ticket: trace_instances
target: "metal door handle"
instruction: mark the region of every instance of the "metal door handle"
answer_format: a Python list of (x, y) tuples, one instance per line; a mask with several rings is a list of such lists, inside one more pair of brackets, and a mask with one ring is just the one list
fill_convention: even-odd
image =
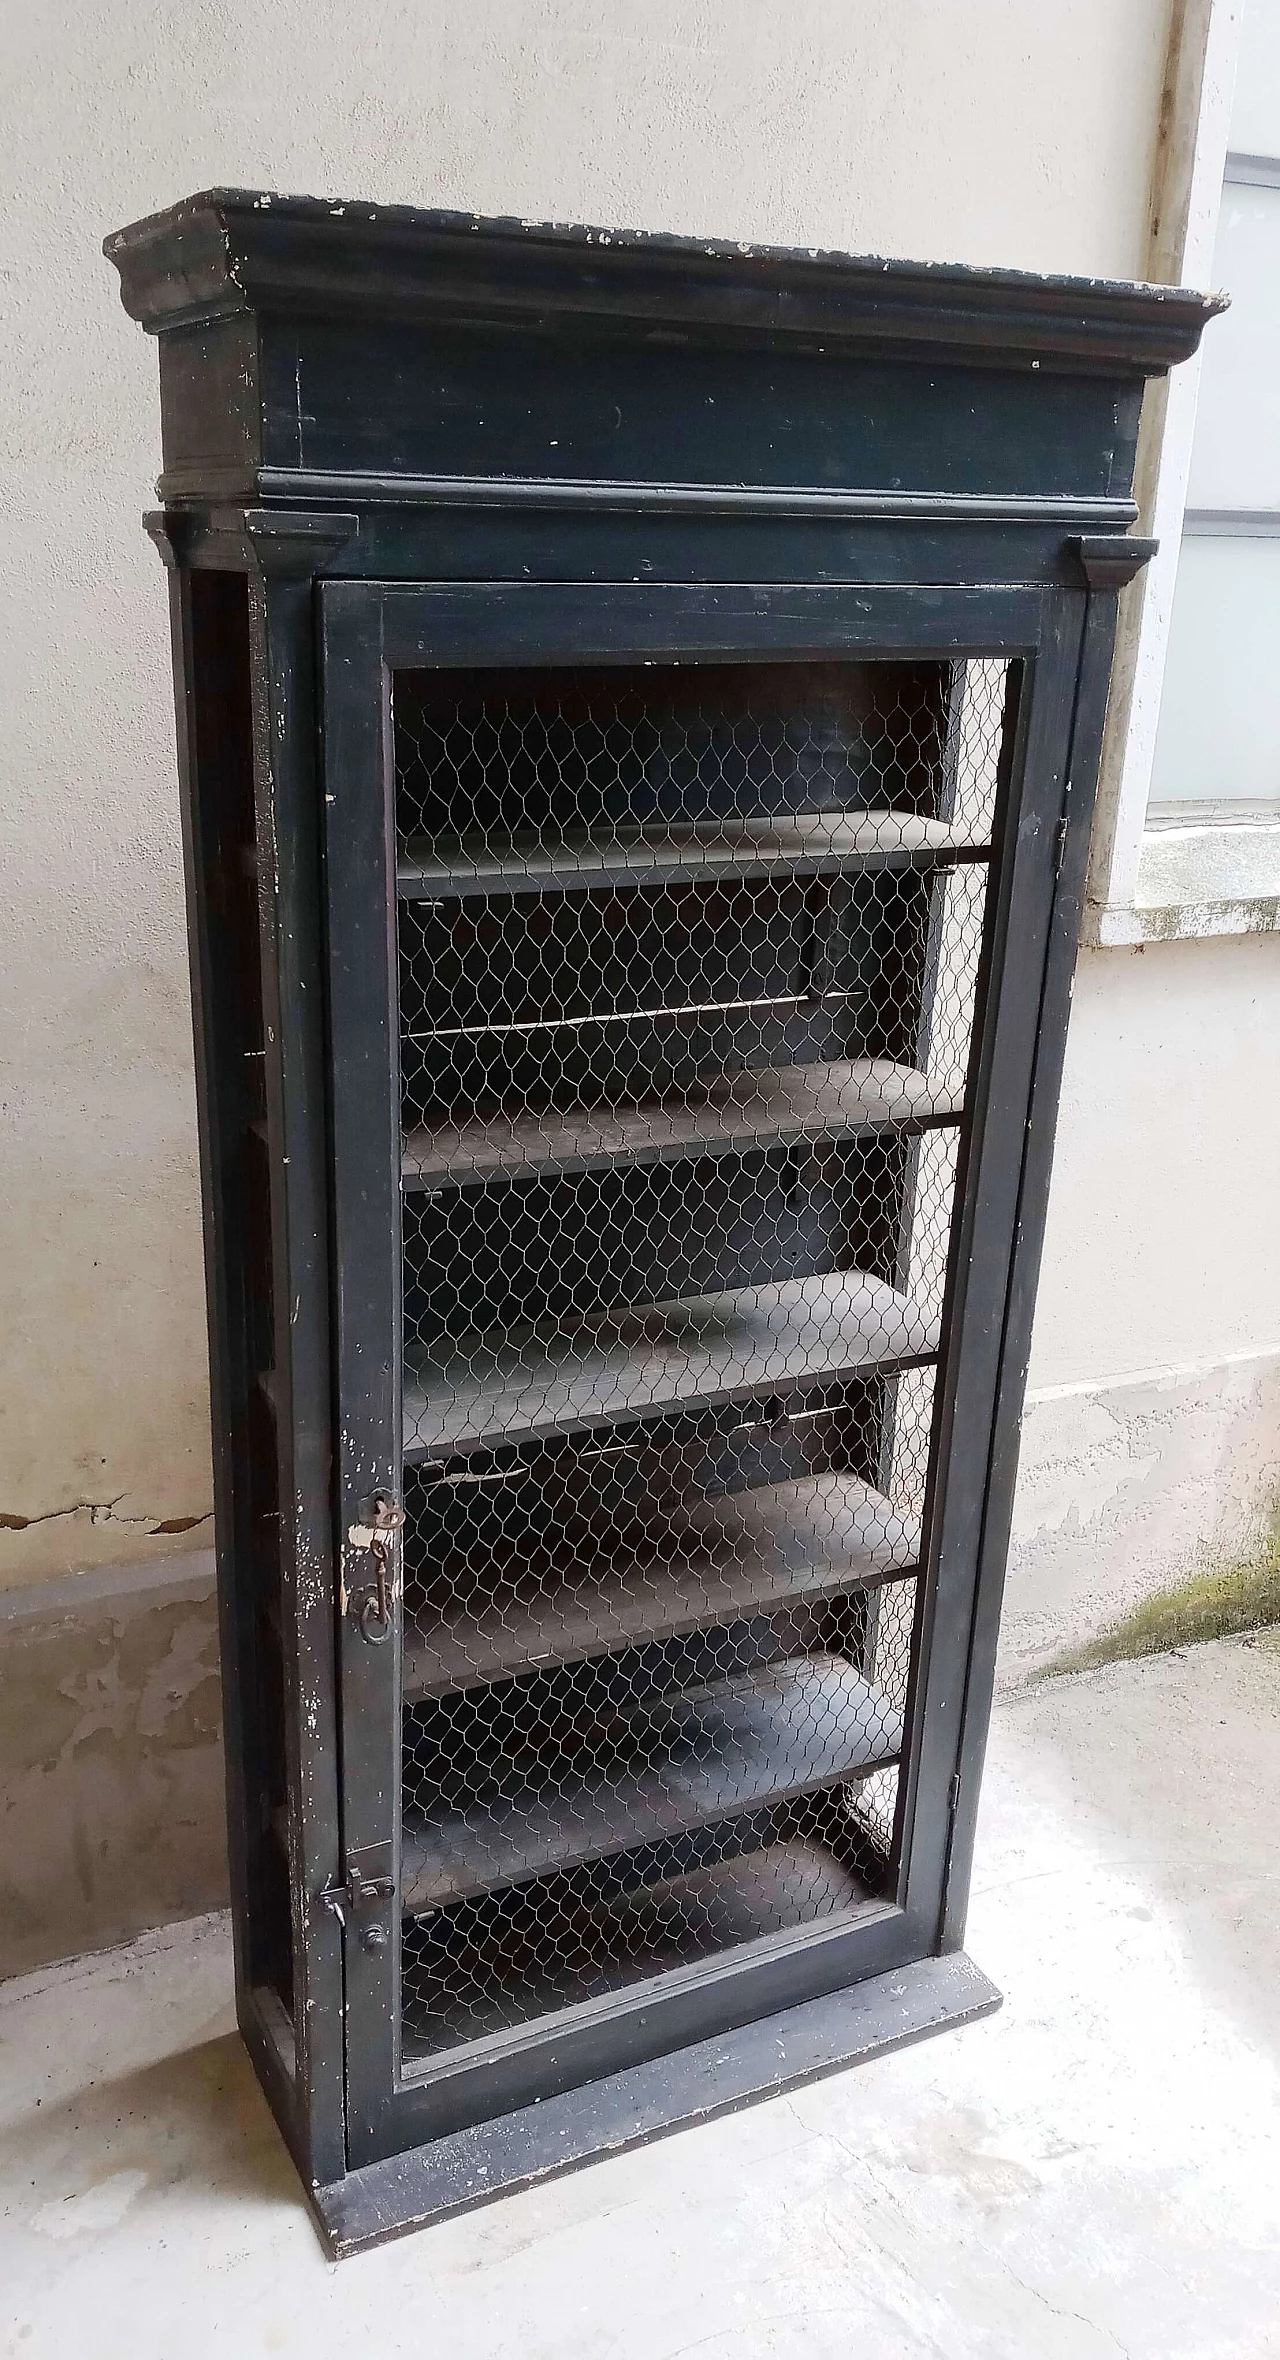
[(361, 1525), (352, 1528), (351, 1539), (359, 1539), (374, 1560), (375, 1586), (352, 1594), (349, 1610), (363, 1639), (370, 1645), (383, 1645), (392, 1634), (394, 1589), (391, 1572), (391, 1551), (396, 1533), (406, 1524), (405, 1508), (391, 1494), (379, 1491), (361, 1505)]

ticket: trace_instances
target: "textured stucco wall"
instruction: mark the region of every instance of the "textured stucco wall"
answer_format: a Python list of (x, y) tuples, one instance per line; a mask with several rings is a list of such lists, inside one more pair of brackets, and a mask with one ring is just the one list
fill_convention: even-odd
[(0, 1978), (56, 1958), (124, 1939), (143, 1928), (224, 1904), (227, 1896), (220, 1695), (212, 1549), (174, 1557), (168, 1565), (107, 1567), (66, 1581), (10, 1588), (0, 1598)]
[(1280, 1504), (1280, 940), (1267, 936), (1179, 942), (1082, 955), (1077, 972), (1023, 1437), (1002, 1636), (1002, 1677), (1012, 1681), (1131, 1609), (1145, 1595), (1205, 1565), (1249, 1556)]
[(1251, 935), (1082, 954), (1077, 966), (1029, 1385), (1034, 1390), (1280, 1349), (1280, 938)]
[(1197, 1363), (1166, 1365), (1115, 1379), (1033, 1389), (1027, 1398), (1000, 1642), (1000, 1681), (1011, 1687), (1124, 1616), (1154, 1592), (1196, 1573), (1255, 1561), (1280, 1505), (1280, 1347)]
[(193, 1100), (162, 574), (138, 524), (158, 459), (155, 349), (125, 317), (98, 246), (105, 231), (209, 182), (237, 182), (928, 256), (1124, 274), (1140, 269), (1168, 24), (1164, 0), (867, 0), (845, 9), (817, 0), (478, 0), (375, 0), (356, 13), (329, 0), (226, 0), (175, 9), (140, 0), (50, 0), (7, 12), (3, 186), (7, 331), (0, 345), (0, 419), (7, 484), (0, 720), (0, 936), (5, 1174), (0, 1199), (0, 1323), (7, 1341), (0, 1401), (0, 1585), (208, 1542), (209, 1469)]

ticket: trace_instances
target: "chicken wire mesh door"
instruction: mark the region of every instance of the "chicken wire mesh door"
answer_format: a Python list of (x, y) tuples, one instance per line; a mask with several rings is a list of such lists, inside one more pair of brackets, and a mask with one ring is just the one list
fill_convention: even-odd
[(948, 1165), (920, 1141), (961, 1121), (1003, 705), (1003, 674), (834, 664), (464, 675), (404, 672), (393, 681), (404, 1158), (405, 1541), (402, 2006), (405, 2055), (428, 2056), (681, 1965), (859, 1907), (884, 1888), (891, 1860), (928, 1451), (930, 1387), (906, 1387), (936, 1353), (950, 1222)]
[(326, 664), (341, 1356), (359, 1391), (344, 1406), (346, 1804), (395, 1905), (347, 1970), (380, 2004), (350, 2014), (354, 2137), (385, 2151), (398, 2104), (436, 2132), (653, 2050), (891, 1962), (902, 1939), (912, 1730), (920, 1715), (941, 1366), (952, 1320), (959, 1178), (972, 1122), (1001, 840), (1025, 665), (1004, 655), (766, 657), (494, 662), (481, 624), (469, 662), (393, 660), (355, 591), (331, 592)]

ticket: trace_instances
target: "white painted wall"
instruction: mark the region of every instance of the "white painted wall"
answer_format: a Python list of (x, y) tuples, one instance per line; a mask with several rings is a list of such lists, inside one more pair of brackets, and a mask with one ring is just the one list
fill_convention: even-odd
[(1280, 942), (1271, 936), (1151, 944), (1144, 949), (1083, 953), (1077, 969), (1029, 1385), (1032, 1390), (1225, 1360), (1232, 1354), (1280, 1352)]
[(1251, 1557), (1280, 1507), (1280, 1237), (1276, 1176), (1280, 1169), (1280, 939), (1261, 936), (1179, 942), (1083, 955), (1077, 972), (1024, 1430), (1001, 1646), (1003, 1680), (1013, 1682), (1187, 1573)]
[[(124, 316), (98, 244), (106, 230), (218, 180), (1040, 268), (1133, 275), (1143, 269), (1169, 15), (1167, 0), (795, 0), (784, 10), (760, 0), (374, 0), (357, 12), (329, 0), (194, 0), (178, 11), (147, 0), (11, 1), (3, 28), (8, 102), (0, 140), (0, 191), (7, 225), (0, 391), (6, 498), (0, 710), (0, 975), (5, 1155), (0, 1224), (3, 1350), (0, 1584), (171, 1549), (204, 1542), (209, 1482), (194, 1122), (162, 573), (137, 525), (159, 459), (155, 349)], [(1229, 1204), (1255, 1137), (1232, 1095), (1241, 1028), (1280, 1039), (1280, 979), (1233, 944), (1089, 965), (1078, 1006), (1036, 1364), (1039, 1381), (1145, 1365), (1146, 1353), (1232, 1350), (1264, 1329), (1273, 1221), (1252, 1198), (1200, 1271), (1206, 1231), (1195, 1207)], [(1152, 1056), (1165, 1080), (1129, 1101)], [(1196, 1119), (1178, 1102), (1194, 1071)]]

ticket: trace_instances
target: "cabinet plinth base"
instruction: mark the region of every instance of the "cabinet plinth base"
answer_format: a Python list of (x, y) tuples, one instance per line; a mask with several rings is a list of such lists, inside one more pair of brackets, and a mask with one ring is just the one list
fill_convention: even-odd
[(922, 1960), (473, 2128), (352, 2172), (340, 2181), (309, 2191), (326, 2251), (339, 2259), (675, 2131), (691, 2127), (941, 2031), (979, 2020), (999, 2009), (1001, 1994), (963, 1952)]

